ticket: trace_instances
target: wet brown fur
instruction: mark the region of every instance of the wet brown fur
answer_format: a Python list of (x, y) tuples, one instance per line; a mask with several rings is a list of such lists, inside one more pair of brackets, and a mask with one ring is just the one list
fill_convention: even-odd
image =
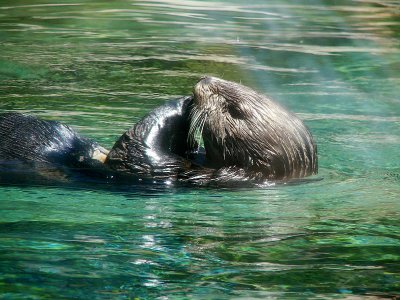
[(190, 137), (196, 140), (196, 135), (201, 134), (206, 152), (206, 166), (213, 168), (233, 168), (243, 169), (249, 178), (279, 179), (278, 180), (303, 177), (317, 173), (317, 148), (311, 133), (299, 118), (270, 99), (245, 86), (232, 82), (212, 77), (205, 77), (197, 83), (194, 89), (194, 96), (191, 117)]

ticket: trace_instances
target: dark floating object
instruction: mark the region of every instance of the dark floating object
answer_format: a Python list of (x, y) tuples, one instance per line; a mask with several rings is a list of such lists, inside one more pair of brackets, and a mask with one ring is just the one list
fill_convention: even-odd
[(81, 136), (70, 127), (55, 121), (42, 120), (33, 116), (17, 113), (6, 113), (0, 116), (0, 182), (23, 181), (38, 183), (54, 182), (63, 183), (86, 181), (135, 184), (146, 182), (172, 183), (176, 182), (197, 185), (234, 186), (238, 185), (244, 186), (288, 181), (317, 173), (317, 151), (312, 135), (300, 119), (268, 98), (243, 85), (211, 77), (205, 77), (196, 84), (193, 95), (169, 102), (153, 110), (118, 139), (112, 149), (108, 151), (92, 140)]

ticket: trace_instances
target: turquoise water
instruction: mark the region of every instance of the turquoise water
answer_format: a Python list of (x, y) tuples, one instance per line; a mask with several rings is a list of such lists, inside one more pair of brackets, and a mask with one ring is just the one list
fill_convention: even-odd
[(259, 189), (199, 189), (146, 187), (140, 190), (121, 190), (107, 186), (82, 189), (39, 186), (0, 186), (0, 298), (9, 299), (367, 299), (391, 298), (400, 295), (400, 6), (397, 1), (186, 1), (74, 1), (2, 0), (0, 6), (0, 111), (23, 111), (48, 119), (61, 121), (108, 147), (128, 128), (149, 111), (167, 100), (190, 94), (194, 84), (202, 75), (212, 75), (243, 83), (275, 99), (299, 115), (311, 129), (318, 143), (320, 169), (317, 181)]

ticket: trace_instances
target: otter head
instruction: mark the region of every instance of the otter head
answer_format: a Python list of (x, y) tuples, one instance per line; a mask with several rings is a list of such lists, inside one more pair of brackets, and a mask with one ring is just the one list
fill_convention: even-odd
[(212, 77), (204, 77), (195, 85), (191, 113), (191, 123), (189, 135), (193, 140), (200, 134), (203, 141), (206, 154), (206, 165), (213, 168), (236, 167), (242, 169), (252, 177), (268, 179), (282, 179), (303, 177), (317, 172), (316, 146), (310, 133), (300, 119), (268, 98), (245, 86), (232, 82)]

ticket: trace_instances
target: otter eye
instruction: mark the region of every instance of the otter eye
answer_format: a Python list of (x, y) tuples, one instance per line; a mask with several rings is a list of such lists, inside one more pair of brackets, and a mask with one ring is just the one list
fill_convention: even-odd
[(232, 117), (232, 118), (239, 119), (244, 119), (246, 118), (246, 114), (242, 111), (238, 105), (230, 104), (227, 105), (227, 110)]

